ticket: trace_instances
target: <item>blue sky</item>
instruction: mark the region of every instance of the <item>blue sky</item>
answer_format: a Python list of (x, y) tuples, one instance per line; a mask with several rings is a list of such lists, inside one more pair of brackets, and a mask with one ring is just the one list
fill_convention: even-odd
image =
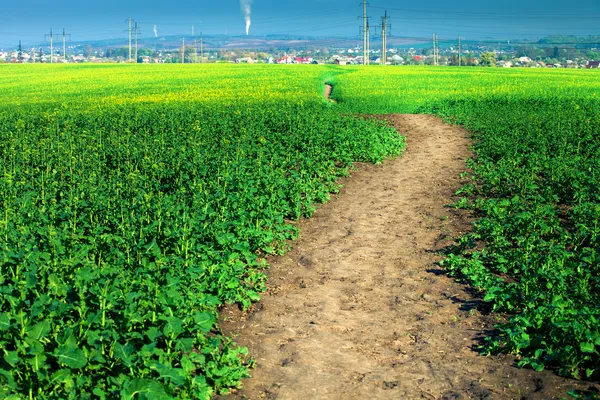
[[(131, 17), (139, 23), (143, 36), (154, 36), (153, 27), (157, 26), (159, 36), (190, 34), (194, 24), (196, 33), (240, 35), (245, 34), (245, 23), (239, 0), (203, 1), (178, 0), (169, 2), (150, 0), (117, 1), (31, 0), (16, 1), (4, 0), (0, 8), (0, 47), (15, 47), (20, 38), (25, 45), (41, 44), (51, 27), (56, 32), (61, 32), (64, 27), (74, 41), (126, 37), (127, 17)], [(554, 0), (504, 0), (500, 2), (490, 2), (478, 0), (448, 1), (437, 0), (405, 2), (389, 0), (371, 0), (369, 10), (372, 24), (378, 24), (385, 9), (392, 18), (393, 36), (428, 37), (435, 31), (442, 38), (460, 34), (467, 39), (496, 38), (525, 38), (538, 37), (548, 34), (600, 34), (600, 0), (580, 0), (567, 2)], [(277, 0), (253, 0), (251, 35), (278, 34), (358, 37), (360, 21), (357, 17), (362, 13), (361, 0), (305, 0), (299, 3)]]

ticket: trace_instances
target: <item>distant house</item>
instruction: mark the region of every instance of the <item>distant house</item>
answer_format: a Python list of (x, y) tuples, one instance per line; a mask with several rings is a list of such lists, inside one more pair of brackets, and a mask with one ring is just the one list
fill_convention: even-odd
[(586, 66), (587, 69), (599, 69), (600, 67), (600, 61), (589, 61)]
[(279, 64), (291, 64), (293, 63), (293, 59), (291, 56), (287, 55), (285, 56), (284, 56), (275, 60), (276, 63)]
[(299, 64), (311, 64), (313, 60), (313, 58), (311, 57), (297, 57), (294, 59), (294, 63)]
[(521, 57), (517, 60), (523, 64), (527, 64), (532, 62), (532, 60), (528, 57)]
[(398, 54), (394, 54), (391, 58), (392, 63), (396, 65), (402, 64), (404, 61), (403, 57), (399, 56)]
[(255, 60), (250, 57), (243, 57), (235, 60), (236, 63), (247, 64), (251, 64), (255, 63)]
[(347, 65), (347, 61), (344, 59), (336, 59), (334, 62), (334, 64), (343, 66)]

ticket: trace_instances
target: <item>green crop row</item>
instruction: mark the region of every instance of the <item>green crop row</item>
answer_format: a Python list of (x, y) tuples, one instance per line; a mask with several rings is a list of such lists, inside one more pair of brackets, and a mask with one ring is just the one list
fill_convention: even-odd
[[(477, 156), (473, 163), (473, 184), (462, 190), (474, 200), (473, 206), (480, 215), (473, 233), (463, 238), (464, 255), (451, 255), (445, 263), (448, 269), (468, 277), (473, 284), (485, 292), (485, 298), (495, 309), (510, 314), (510, 321), (499, 326), (499, 338), (490, 338), (488, 349), (492, 352), (508, 351), (521, 356), (520, 365), (540, 370), (547, 366), (557, 367), (560, 373), (578, 378), (598, 378), (600, 374), (600, 192), (600, 119), (600, 101), (557, 99), (550, 101), (515, 99), (488, 99), (483, 101), (450, 102), (441, 106), (439, 112), (448, 115), (477, 133)], [(471, 251), (470, 246), (481, 240), (486, 244), (482, 251)]]
[(366, 111), (370, 113), (411, 112), (434, 113), (454, 123), (463, 125), (475, 134), (475, 157), (467, 164), (472, 170), (472, 182), (458, 192), (465, 198), (458, 205), (472, 209), (477, 218), (473, 232), (461, 238), (460, 252), (450, 255), (442, 264), (453, 274), (464, 278), (477, 288), (494, 310), (507, 314), (507, 322), (498, 326), (498, 335), (489, 338), (485, 347), (488, 352), (509, 352), (519, 356), (519, 365), (540, 370), (548, 366), (557, 369), (560, 374), (579, 378), (600, 379), (600, 98), (600, 74), (592, 71), (511, 70), (440, 68), (407, 68), (360, 70), (334, 78), (334, 94), (340, 107), (351, 112)]
[[(204, 399), (238, 385), (247, 374), (247, 350), (238, 347), (220, 332), (217, 320), (219, 307), (228, 302), (248, 306), (265, 289), (265, 254), (285, 252), (286, 242), (298, 233), (289, 221), (313, 214), (315, 204), (326, 201), (338, 188), (336, 180), (347, 173), (353, 161), (377, 162), (401, 152), (405, 142), (394, 130), (383, 125), (338, 114), (320, 98), (320, 71), (294, 75), (290, 70), (278, 69), (275, 74), (230, 67), (192, 69), (179, 67), (162, 76), (165, 68), (140, 70), (134, 76), (128, 75), (129, 67), (37, 69), (8, 69), (0, 122), (0, 398), (51, 399), (119, 398), (128, 399), (193, 398)], [(87, 81), (107, 89), (98, 95), (72, 86)], [(280, 93), (285, 79), (300, 92), (289, 99)], [(160, 92), (146, 96), (141, 89), (156, 80)], [(62, 87), (46, 86), (36, 92), (39, 82), (56, 80)], [(72, 84), (60, 83), (59, 77), (72, 78)], [(119, 97), (118, 81), (124, 85)], [(97, 80), (107, 78), (105, 86)]]

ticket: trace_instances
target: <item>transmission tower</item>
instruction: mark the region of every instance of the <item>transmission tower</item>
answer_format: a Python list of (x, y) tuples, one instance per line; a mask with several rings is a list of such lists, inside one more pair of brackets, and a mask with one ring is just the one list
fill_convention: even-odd
[(132, 36), (133, 30), (132, 26), (133, 20), (130, 16), (126, 21), (128, 22), (128, 27), (127, 31), (128, 35), (128, 61), (131, 62), (132, 58)]
[(62, 36), (63, 46), (63, 51), (62, 53), (63, 63), (67, 63), (66, 46), (67, 36), (69, 41), (71, 40), (71, 36), (70, 34), (66, 34), (64, 27), (63, 30)]
[(439, 37), (437, 34), (435, 37), (436, 55), (436, 65), (439, 65), (440, 61), (439, 48)]
[(134, 32), (134, 58), (136, 64), (138, 61), (138, 36), (141, 32), (137, 22), (135, 24), (133, 34)]
[(385, 11), (385, 13), (383, 17), (382, 18), (382, 23), (381, 27), (382, 33), (382, 51), (381, 64), (385, 66), (386, 64), (387, 66), (387, 40), (388, 32), (391, 31), (391, 24), (390, 19), (387, 15), (387, 11)]
[(185, 40), (186, 39), (182, 38), (182, 46), (181, 50), (182, 64), (185, 64)]
[(363, 23), (362, 27), (363, 39), (363, 65), (369, 65), (369, 52), (370, 54), (369, 47), (370, 46), (369, 39), (369, 18), (367, 14), (367, 7), (368, 5), (367, 0), (363, 0)]
[(458, 66), (461, 66), (461, 38), (459, 34), (458, 39)]
[(20, 63), (24, 62), (23, 61), (22, 47), (22, 43), (21, 40), (19, 40), (18, 53), (17, 61)]
[(432, 37), (433, 45), (433, 65), (439, 65), (439, 36), (434, 33)]
[(51, 30), (50, 28), (50, 33), (45, 35), (45, 40), (48, 40), (49, 38), (50, 44), (50, 63), (53, 63), (53, 41), (56, 34), (53, 34), (52, 28)]

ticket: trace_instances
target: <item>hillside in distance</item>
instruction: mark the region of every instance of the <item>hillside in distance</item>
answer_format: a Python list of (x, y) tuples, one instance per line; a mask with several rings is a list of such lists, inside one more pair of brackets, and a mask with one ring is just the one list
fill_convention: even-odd
[[(336, 48), (353, 48), (362, 45), (362, 37), (317, 37), (284, 35), (246, 36), (212, 35), (203, 37), (204, 48), (208, 50), (225, 49), (235, 49), (246, 48), (256, 50), (283, 49), (300, 49), (331, 47)], [(189, 35), (180, 36), (176, 35), (168, 36), (138, 38), (138, 44), (141, 48), (168, 49), (180, 47), (183, 39), (187, 45), (193, 44), (195, 39), (199, 44), (200, 35), (193, 36)], [(128, 38), (85, 41), (75, 41), (70, 44), (76, 47), (90, 46), (99, 49), (128, 47)], [(426, 39), (402, 37), (388, 37), (388, 46), (398, 47), (405, 46), (417, 46), (426, 43)], [(381, 43), (381, 39), (373, 39), (372, 46), (377, 46)]]

